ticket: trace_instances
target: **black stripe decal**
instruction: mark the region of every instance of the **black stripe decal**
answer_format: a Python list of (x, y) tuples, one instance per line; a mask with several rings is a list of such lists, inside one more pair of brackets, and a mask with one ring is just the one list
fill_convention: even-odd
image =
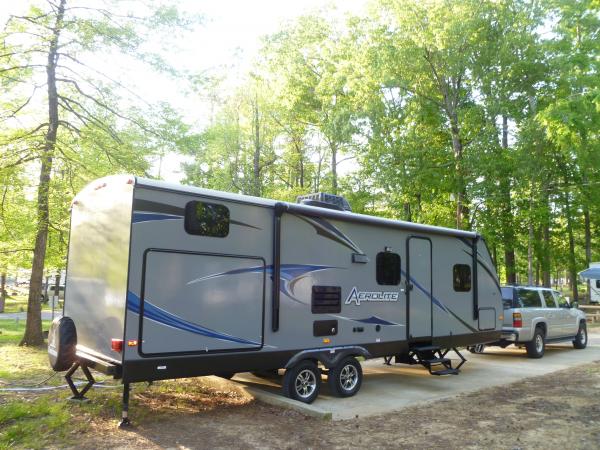
[(185, 212), (184, 208), (179, 207), (172, 205), (146, 200), (138, 199), (134, 199), (133, 206), (134, 211), (140, 211), (153, 212), (167, 214), (178, 215), (183, 217)]

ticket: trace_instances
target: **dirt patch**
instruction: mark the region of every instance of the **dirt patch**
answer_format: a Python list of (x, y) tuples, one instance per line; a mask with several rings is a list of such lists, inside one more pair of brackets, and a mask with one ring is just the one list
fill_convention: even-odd
[[(78, 447), (89, 448), (107, 447), (150, 448), (339, 448), (362, 447), (419, 449), (426, 448), (466, 448), (537, 449), (567, 448), (600, 449), (600, 363), (593, 363), (586, 366), (570, 369), (504, 386), (491, 388), (426, 405), (409, 407), (393, 414), (335, 422), (322, 421), (294, 412), (249, 401), (234, 386), (231, 394), (226, 386), (221, 389), (220, 400), (209, 400), (205, 397), (215, 397), (214, 386), (202, 393), (170, 392), (134, 393), (131, 412), (136, 425), (128, 431), (116, 430), (116, 421), (103, 415), (87, 420), (89, 425), (78, 439)], [(136, 417), (136, 411), (153, 411)]]

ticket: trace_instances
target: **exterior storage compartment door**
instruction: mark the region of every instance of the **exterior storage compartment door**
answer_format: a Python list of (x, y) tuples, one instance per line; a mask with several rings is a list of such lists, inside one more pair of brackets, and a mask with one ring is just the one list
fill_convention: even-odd
[(265, 264), (263, 258), (151, 249), (145, 252), (142, 300), (140, 304), (140, 313), (143, 319), (140, 323), (140, 353), (145, 356), (181, 353), (205, 353), (235, 350), (247, 350), (261, 348), (263, 340), (263, 323)]

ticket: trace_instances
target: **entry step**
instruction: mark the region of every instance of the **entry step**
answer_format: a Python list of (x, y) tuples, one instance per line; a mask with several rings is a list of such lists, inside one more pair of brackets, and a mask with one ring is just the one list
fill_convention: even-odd
[(449, 363), (452, 361), (448, 358), (445, 358), (441, 357), (443, 358), (424, 359), (423, 362), (424, 362), (431, 365), (438, 364), (442, 364)]
[(436, 371), (431, 371), (430, 373), (433, 375), (441, 376), (446, 375), (457, 375), (459, 374), (459, 370), (454, 368), (447, 368), (447, 369)]
[(424, 346), (416, 346), (411, 348), (412, 351), (419, 352), (424, 352), (431, 351), (433, 352), (441, 350), (439, 346), (430, 345), (426, 345)]

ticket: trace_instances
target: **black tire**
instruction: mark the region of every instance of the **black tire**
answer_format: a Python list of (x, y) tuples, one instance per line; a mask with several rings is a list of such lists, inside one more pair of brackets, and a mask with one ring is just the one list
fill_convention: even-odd
[(283, 392), (285, 396), (305, 403), (312, 403), (317, 397), (320, 391), (321, 381), (321, 372), (316, 363), (308, 360), (303, 360), (290, 369), (286, 370), (283, 381)]
[(538, 359), (544, 357), (545, 347), (545, 337), (543, 329), (540, 327), (536, 327), (534, 334), (533, 339), (525, 344), (528, 358)]
[(481, 354), (483, 353), (485, 348), (485, 344), (478, 344), (473, 346), (467, 347), (467, 348), (470, 353), (477, 354)]
[(349, 397), (355, 395), (359, 390), (361, 386), (363, 377), (362, 369), (360, 364), (354, 357), (350, 356), (343, 359), (334, 367), (329, 369), (328, 378), (328, 383), (332, 394), (341, 397)]
[(573, 345), (575, 349), (583, 349), (587, 347), (588, 339), (587, 331), (587, 327), (585, 322), (581, 322), (579, 328), (578, 332), (576, 336), (575, 340), (573, 340)]
[(234, 372), (221, 372), (214, 375), (228, 380), (237, 374)]
[(66, 316), (54, 319), (51, 325), (48, 336), (48, 353), (50, 365), (54, 371), (58, 372), (68, 370), (76, 360), (76, 354), (77, 336), (75, 324), (71, 318)]

